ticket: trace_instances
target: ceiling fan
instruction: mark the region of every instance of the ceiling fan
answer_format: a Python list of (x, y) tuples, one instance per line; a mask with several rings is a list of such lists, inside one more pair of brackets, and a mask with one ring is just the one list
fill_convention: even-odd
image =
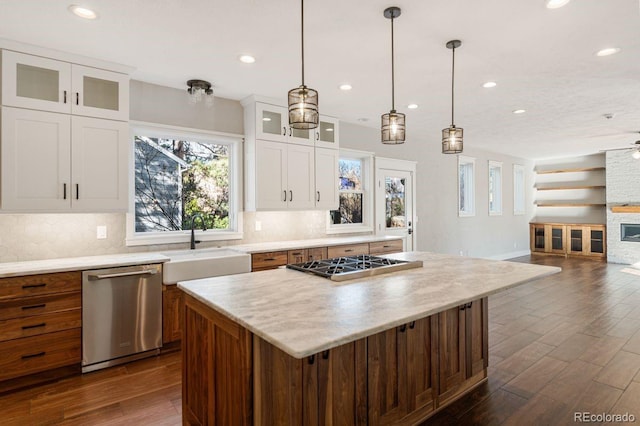
[(635, 159), (640, 159), (640, 140), (638, 140), (631, 144), (630, 143), (631, 147), (615, 148), (610, 149), (602, 150), (599, 152), (616, 151), (625, 150), (629, 150), (633, 151), (631, 155)]

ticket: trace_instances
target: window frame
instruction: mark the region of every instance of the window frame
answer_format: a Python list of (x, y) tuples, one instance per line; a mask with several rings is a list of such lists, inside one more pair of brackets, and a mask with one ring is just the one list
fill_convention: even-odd
[[(501, 216), (503, 213), (503, 163), (498, 161), (488, 160), (488, 206), (489, 216)], [(492, 169), (499, 169), (499, 182), (497, 182), (497, 186), (494, 184), (492, 189), (491, 174)], [(491, 202), (492, 196), (493, 194), (494, 204), (497, 204), (497, 208), (492, 209), (492, 204)]]
[[(326, 228), (326, 234), (364, 233), (367, 232), (372, 233), (374, 230), (373, 220), (374, 202), (373, 188), (374, 190), (373, 180), (374, 170), (373, 165), (374, 154), (372, 152), (340, 148), (338, 162), (341, 159), (362, 161), (362, 181), (363, 191), (362, 189), (363, 199), (362, 206), (363, 210), (362, 215), (364, 221), (360, 224), (333, 224), (331, 218), (330, 211), (327, 211)], [(338, 193), (353, 193), (353, 191), (340, 191), (339, 189)], [(336, 182), (337, 186), (340, 183)]]
[[(525, 169), (524, 165), (518, 164), (513, 164), (513, 183), (514, 191), (513, 195), (514, 199), (513, 212), (514, 215), (526, 215), (526, 178)], [(518, 185), (518, 181), (517, 174), (520, 173), (522, 177), (520, 185)], [(518, 204), (518, 200), (522, 200), (522, 205), (520, 210)], [(520, 190), (521, 194), (518, 193)]]
[[(476, 159), (474, 157), (470, 157), (459, 155), (457, 164), (458, 198), (458, 217), (471, 217), (475, 216), (476, 195), (475, 168)], [(471, 182), (470, 188), (467, 189), (467, 198), (470, 198), (471, 207), (467, 210), (462, 210), (461, 208), (462, 204), (461, 199), (462, 194), (461, 189), (460, 168), (463, 165), (471, 165), (471, 174), (470, 178)]]
[(130, 138), (131, 144), (129, 148), (130, 163), (129, 170), (129, 207), (126, 216), (126, 246), (136, 246), (162, 244), (189, 243), (191, 230), (152, 232), (135, 232), (135, 135), (142, 135), (151, 137), (185, 139), (196, 142), (221, 144), (229, 146), (230, 181), (229, 186), (229, 229), (225, 230), (208, 229), (207, 231), (195, 230), (196, 238), (201, 241), (218, 241), (243, 239), (242, 190), (243, 186), (242, 155), (243, 136), (240, 135), (152, 123), (131, 121), (130, 126)]

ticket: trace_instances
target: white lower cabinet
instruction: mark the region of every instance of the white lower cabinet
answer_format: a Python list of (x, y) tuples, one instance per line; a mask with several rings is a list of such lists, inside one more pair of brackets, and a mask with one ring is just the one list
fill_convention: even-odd
[(255, 196), (255, 210), (313, 209), (315, 205), (314, 191), (315, 187), (314, 160), (314, 147), (259, 140), (256, 144), (255, 157), (255, 167), (256, 171), (255, 180), (256, 189)]
[(128, 149), (128, 123), (16, 108), (2, 107), (1, 172), (1, 207), (3, 211), (38, 212), (61, 212), (68, 211), (87, 212), (126, 211), (128, 204)]
[(337, 210), (339, 207), (339, 182), (338, 184), (339, 176), (338, 164), (339, 158), (339, 151), (335, 149), (321, 148), (315, 147), (315, 189), (316, 191), (315, 208), (325, 210)]

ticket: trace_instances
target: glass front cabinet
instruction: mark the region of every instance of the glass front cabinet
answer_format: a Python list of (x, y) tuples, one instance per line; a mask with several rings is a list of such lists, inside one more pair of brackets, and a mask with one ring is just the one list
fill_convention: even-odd
[(119, 73), (7, 50), (2, 50), (2, 104), (8, 106), (123, 121), (129, 121), (129, 75)]
[(606, 255), (606, 229), (605, 225), (599, 224), (568, 224), (530, 223), (530, 247), (532, 252), (552, 254), (585, 256), (597, 258), (604, 258)]

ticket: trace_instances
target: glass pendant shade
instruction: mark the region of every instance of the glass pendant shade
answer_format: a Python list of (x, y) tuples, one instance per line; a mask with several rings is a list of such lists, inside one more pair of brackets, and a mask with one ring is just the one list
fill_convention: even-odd
[(458, 128), (452, 125), (451, 127), (446, 128), (442, 130), (442, 154), (455, 154), (463, 152), (463, 128)]
[(381, 140), (383, 144), (403, 144), (405, 140), (405, 114), (396, 112), (395, 110), (391, 110), (390, 112), (382, 115), (381, 118)]
[(304, 85), (302, 85), (297, 88), (293, 89), (288, 92), (288, 101), (289, 123), (292, 128), (304, 130), (317, 128), (319, 123), (318, 100), (318, 92)]

